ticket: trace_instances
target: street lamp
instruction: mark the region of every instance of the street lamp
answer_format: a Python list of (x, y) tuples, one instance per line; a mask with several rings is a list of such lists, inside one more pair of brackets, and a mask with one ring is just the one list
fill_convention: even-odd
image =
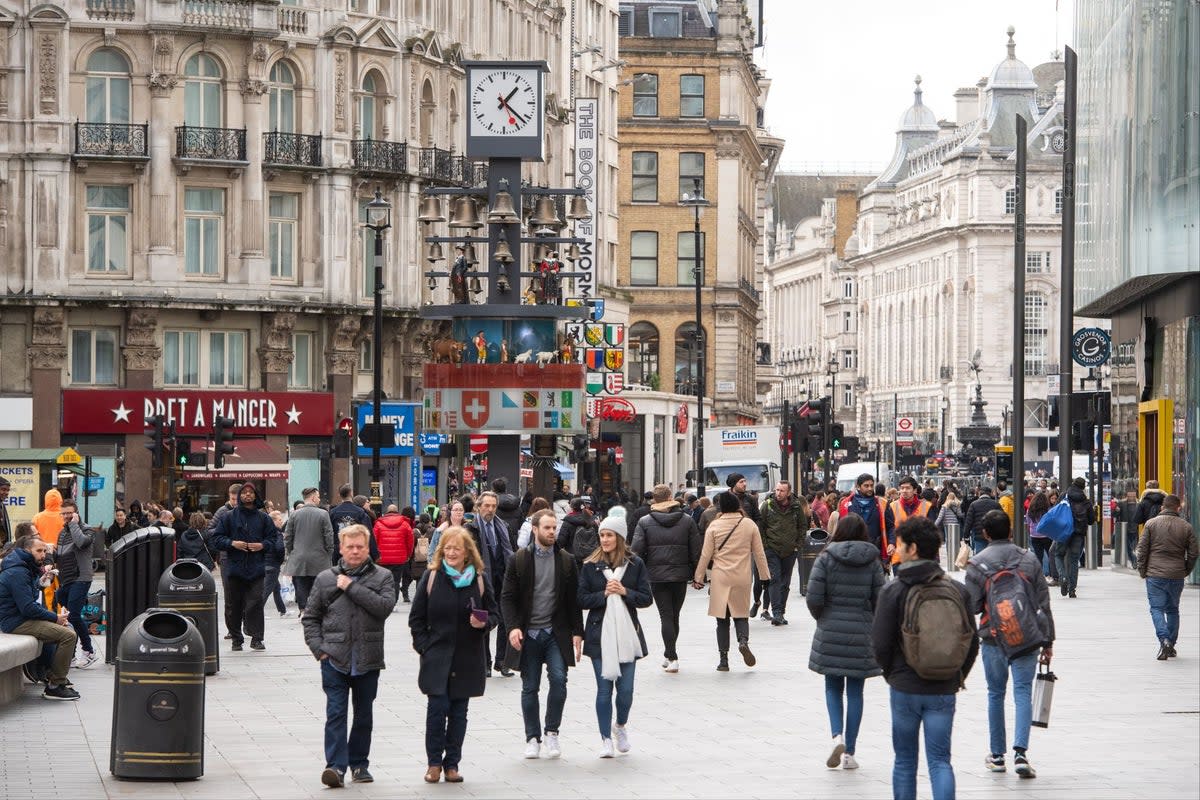
[(825, 445), (825, 482), (827, 486), (832, 470), (832, 443), (831, 428), (835, 409), (836, 379), (838, 364), (836, 351), (832, 351), (827, 366), (829, 394), (829, 409), (824, 421), (825, 427), (823, 434)]
[(698, 422), (696, 431), (695, 464), (697, 483), (701, 496), (705, 491), (704, 450), (703, 443), (705, 420), (703, 405), (703, 395), (705, 386), (701, 288), (703, 280), (703, 268), (700, 221), (704, 208), (710, 204), (703, 194), (700, 178), (694, 178), (694, 191), (690, 194), (684, 193), (680, 202), (680, 206), (693, 208), (694, 222), (693, 236), (694, 262), (693, 272), (694, 286), (696, 340), (694, 377), (696, 382), (695, 393), (696, 397)]
[[(366, 204), (366, 227), (374, 231), (374, 271), (373, 294), (374, 305), (373, 362), (373, 421), (376, 432), (381, 419), (382, 379), (382, 348), (383, 254), (383, 241), (384, 231), (391, 227), (391, 206), (383, 197), (378, 187), (373, 200)], [(378, 515), (382, 510), (382, 493), (381, 480), (383, 473), (380, 461), (380, 443), (377, 435), (372, 439), (371, 486), (371, 503)]]
[(950, 451), (947, 428), (947, 416), (950, 403), (949, 398), (943, 394), (940, 402), (941, 416), (941, 448), (944, 454)]

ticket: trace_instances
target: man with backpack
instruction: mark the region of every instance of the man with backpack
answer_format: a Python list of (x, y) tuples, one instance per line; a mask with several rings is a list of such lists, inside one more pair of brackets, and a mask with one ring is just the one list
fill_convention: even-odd
[(955, 796), (955, 776), (949, 759), (957, 692), (962, 688), (979, 652), (976, 623), (969, 611), (968, 589), (947, 577), (937, 561), (942, 538), (933, 522), (926, 517), (911, 517), (896, 529), (895, 550), (901, 554), (894, 579), (883, 588), (878, 598), (872, 632), (874, 655), (890, 688), (894, 761), (892, 783), (895, 800), (915, 800), (919, 739), (923, 729), (933, 800), (949, 800)]
[(1032, 714), (1032, 687), (1038, 663), (1050, 664), (1055, 633), (1048, 587), (1038, 559), (1028, 550), (1019, 547), (1011, 541), (1011, 529), (1006, 512), (994, 510), (984, 516), (981, 526), (988, 545), (968, 563), (965, 580), (970, 597), (970, 611), (981, 614), (979, 631), (983, 664), (988, 688), (988, 712), (991, 748), (984, 765), (992, 772), (1005, 772), (1006, 737), (1004, 708), (1009, 672), (1012, 676), (1015, 725), (1013, 746), (1015, 771), (1019, 777), (1031, 779), (1037, 776), (1027, 756)]

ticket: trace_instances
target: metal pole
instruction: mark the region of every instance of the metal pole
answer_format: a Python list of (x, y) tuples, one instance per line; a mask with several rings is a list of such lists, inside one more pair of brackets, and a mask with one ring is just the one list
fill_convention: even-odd
[(891, 466), (894, 474), (899, 472), (898, 436), (896, 429), (896, 421), (898, 418), (898, 393), (894, 393), (893, 398), (893, 442), (892, 462)]
[(1077, 126), (1077, 56), (1071, 47), (1065, 47), (1064, 129), (1065, 147), (1063, 158), (1063, 193), (1060, 279), (1059, 364), (1060, 382), (1058, 398), (1059, 427), (1058, 431), (1059, 485), (1065, 487), (1072, 479), (1071, 417), (1070, 398), (1073, 386), (1071, 344), (1073, 330), (1075, 215), (1075, 181)]
[(1012, 473), (1014, 513), (1012, 534), (1016, 543), (1021, 546), (1025, 545), (1024, 510), (1023, 502), (1024, 488), (1024, 417), (1023, 412), (1025, 396), (1025, 319), (1027, 152), (1026, 144), (1027, 122), (1019, 113), (1016, 117), (1016, 197), (1014, 237), (1013, 358), (1013, 403), (1010, 422), (1013, 466)]
[[(383, 365), (383, 323), (382, 319), (383, 289), (383, 230), (375, 230), (374, 268), (374, 283), (373, 382), (373, 423), (378, 427), (381, 418), (382, 377)], [(370, 474), (371, 482), (371, 503), (377, 515), (382, 513), (382, 489), (381, 482), (382, 474), (379, 437), (375, 435), (372, 446), (372, 457)]]
[[(705, 493), (704, 442), (705, 420), (703, 398), (706, 380), (702, 317), (702, 292), (703, 270), (700, 219), (701, 207), (697, 204), (694, 208), (694, 251), (695, 261), (694, 274), (695, 296), (696, 348), (696, 395), (697, 409), (696, 454), (697, 485), (701, 494)], [(700, 196), (700, 180), (695, 178), (695, 187), (696, 197)]]
[[(791, 436), (790, 413), (789, 401), (784, 400), (782, 404), (781, 445), (781, 475), (785, 481), (790, 479), (789, 462), (789, 452), (792, 442)], [(801, 491), (797, 485), (796, 491)]]

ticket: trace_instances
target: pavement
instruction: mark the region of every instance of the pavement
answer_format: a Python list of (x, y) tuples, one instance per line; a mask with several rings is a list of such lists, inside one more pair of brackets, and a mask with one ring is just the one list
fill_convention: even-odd
[[(6, 745), (0, 753), (0, 798), (137, 798), (482, 797), (493, 798), (889, 798), (892, 761), (887, 688), (882, 678), (868, 681), (855, 773), (825, 768), (830, 742), (821, 676), (806, 669), (814, 623), (794, 589), (786, 628), (752, 620), (751, 643), (759, 665), (746, 669), (734, 653), (730, 673), (717, 673), (714, 628), (703, 592), (689, 591), (679, 644), (681, 672), (663, 674), (655, 609), (641, 612), (652, 654), (639, 663), (630, 728), (633, 751), (611, 760), (597, 759), (599, 740), (593, 708), (594, 677), (589, 663), (570, 671), (560, 760), (524, 761), (519, 678), (491, 677), (486, 696), (471, 701), (463, 762), (464, 784), (425, 785), (423, 739), (425, 699), (416, 688), (417, 660), (406, 625), (408, 605), (399, 604), (388, 627), (387, 660), (375, 711), (371, 769), (376, 781), (331, 791), (321, 785), (324, 700), (317, 665), (305, 648), (293, 605), (287, 619), (267, 610), (266, 652), (231, 653), (222, 641), (221, 671), (207, 680), (204, 776), (193, 782), (117, 781), (108, 770), (114, 668), (101, 663), (70, 675), (83, 700), (77, 703), (44, 701), (30, 685), (22, 698), (0, 709), (0, 725)], [(1029, 753), (1039, 777), (1032, 781), (984, 770), (987, 748), (986, 689), (980, 663), (959, 696), (953, 743), (958, 798), (1195, 798), (1200, 780), (1200, 591), (1191, 586), (1184, 592), (1179, 658), (1159, 663), (1142, 582), (1133, 573), (1105, 569), (1083, 572), (1077, 600), (1053, 595), (1058, 634), (1053, 667), (1058, 679), (1049, 729), (1033, 729)], [(922, 759), (918, 796), (931, 796)]]

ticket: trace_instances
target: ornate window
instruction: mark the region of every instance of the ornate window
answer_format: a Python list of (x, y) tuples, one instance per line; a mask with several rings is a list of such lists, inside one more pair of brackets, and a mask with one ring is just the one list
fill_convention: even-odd
[(70, 365), (70, 380), (72, 384), (103, 385), (115, 385), (117, 372), (117, 330), (98, 327), (97, 329), (71, 329)]
[(85, 107), (86, 121), (92, 123), (129, 124), (130, 119), (130, 67), (128, 61), (122, 53), (112, 48), (101, 48), (92, 53), (87, 62), (87, 76), (85, 82)]
[(271, 263), (271, 275), (272, 279), (291, 280), (295, 278), (297, 231), (299, 198), (297, 194), (272, 192), (269, 196), (268, 222), (269, 248)]
[(292, 334), (292, 340), (293, 360), (289, 367), (288, 387), (292, 389), (312, 389), (312, 343), (313, 335), (309, 332), (297, 332)]
[(126, 272), (128, 268), (129, 246), (127, 233), (130, 214), (129, 186), (88, 185), (86, 190), (87, 244), (87, 271), (94, 273)]
[(220, 272), (224, 215), (224, 191), (219, 189), (186, 188), (184, 206), (184, 235), (185, 275), (217, 276)]
[(1048, 327), (1046, 294), (1038, 292), (1028, 292), (1025, 298), (1025, 339), (1024, 370), (1026, 376), (1040, 376), (1046, 373)]
[(185, 78), (184, 86), (185, 124), (190, 127), (206, 127), (217, 128), (222, 127), (222, 73), (219, 65), (213, 57), (200, 53), (191, 57), (186, 64), (184, 72)]
[(270, 72), (270, 88), (268, 97), (269, 111), (269, 132), (295, 133), (295, 82), (292, 69), (286, 62), (280, 61), (273, 66)]

